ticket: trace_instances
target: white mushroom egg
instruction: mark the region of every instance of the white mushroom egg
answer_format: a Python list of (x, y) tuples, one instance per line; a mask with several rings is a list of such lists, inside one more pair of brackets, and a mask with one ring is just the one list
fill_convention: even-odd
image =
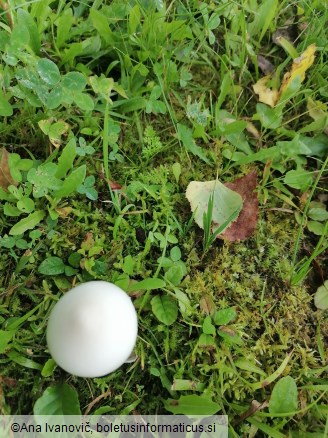
[(127, 361), (131, 354), (136, 343), (138, 326), (137, 315), (133, 304), (129, 296), (116, 285), (103, 281), (90, 281), (77, 286), (65, 294), (55, 305), (50, 315), (47, 330), (47, 341), (50, 354), (58, 365), (66, 371), (74, 375), (82, 377), (99, 377), (114, 371)]

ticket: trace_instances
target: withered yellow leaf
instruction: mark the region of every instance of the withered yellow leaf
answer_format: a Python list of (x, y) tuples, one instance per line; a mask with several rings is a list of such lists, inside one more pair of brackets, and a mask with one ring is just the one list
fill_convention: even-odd
[(266, 86), (267, 82), (268, 82), (272, 76), (268, 75), (258, 80), (257, 83), (253, 85), (253, 89), (255, 93), (259, 95), (259, 101), (268, 105), (273, 108), (275, 105), (277, 101), (278, 97), (278, 90), (272, 89)]
[(310, 68), (314, 61), (315, 57), (314, 55), (316, 50), (316, 44), (311, 44), (299, 57), (294, 59), (292, 66), (291, 71), (285, 74), (279, 92), (279, 96), (288, 89), (293, 81), (298, 77), (300, 82), (303, 82), (305, 78), (305, 72)]

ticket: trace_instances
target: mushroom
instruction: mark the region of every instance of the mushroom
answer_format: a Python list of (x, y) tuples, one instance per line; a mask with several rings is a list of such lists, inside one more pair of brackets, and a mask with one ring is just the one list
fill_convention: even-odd
[(50, 353), (57, 364), (67, 372), (80, 377), (100, 377), (116, 370), (129, 358), (136, 343), (138, 326), (137, 315), (131, 299), (124, 291), (114, 284), (103, 281), (90, 281), (77, 286), (65, 294), (55, 305), (50, 315), (47, 328), (47, 342)]

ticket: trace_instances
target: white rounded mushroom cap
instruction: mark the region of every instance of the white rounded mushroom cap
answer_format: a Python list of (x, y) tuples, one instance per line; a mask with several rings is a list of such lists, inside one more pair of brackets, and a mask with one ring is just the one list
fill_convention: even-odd
[(71, 374), (82, 377), (99, 377), (107, 374), (119, 368), (129, 357), (136, 343), (138, 326), (137, 315), (130, 297), (122, 290), (113, 284), (103, 281), (91, 281), (79, 285), (68, 292), (57, 302), (50, 315), (47, 330), (47, 341), (49, 350), (53, 358), (60, 367)]

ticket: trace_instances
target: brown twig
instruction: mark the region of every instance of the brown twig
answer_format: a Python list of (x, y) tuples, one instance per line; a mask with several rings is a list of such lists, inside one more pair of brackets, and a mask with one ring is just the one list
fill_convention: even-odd
[(102, 394), (97, 397), (92, 401), (89, 404), (86, 409), (84, 413), (84, 415), (88, 415), (91, 410), (95, 404), (96, 404), (101, 400), (110, 396), (111, 396), (111, 390), (109, 389), (104, 393)]

